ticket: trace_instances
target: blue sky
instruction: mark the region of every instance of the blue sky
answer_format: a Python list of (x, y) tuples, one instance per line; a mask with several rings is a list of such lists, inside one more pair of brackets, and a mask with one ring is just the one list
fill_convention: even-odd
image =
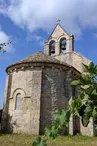
[(3, 54), (0, 54), (0, 63), (1, 61), (0, 68), (0, 108), (2, 108), (4, 97), (4, 90), (5, 86), (6, 74), (5, 70), (7, 66), (28, 56), (38, 51), (43, 51), (44, 47), (43, 46), (44, 41), (48, 38), (50, 33), (56, 25), (56, 21), (57, 19), (61, 19), (61, 23), (64, 29), (71, 34), (75, 34), (75, 51), (83, 55), (94, 62), (96, 65), (97, 63), (97, 0), (76, 0), (72, 2), (72, 0), (18, 0), (0, 0), (0, 42), (7, 42), (8, 40), (12, 40), (12, 44), (11, 44), (5, 48), (7, 52)]

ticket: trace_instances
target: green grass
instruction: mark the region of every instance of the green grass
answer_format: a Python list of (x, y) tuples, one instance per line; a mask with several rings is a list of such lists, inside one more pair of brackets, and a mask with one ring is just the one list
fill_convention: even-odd
[[(97, 146), (97, 137), (90, 137), (78, 135), (79, 136), (60, 136), (56, 139), (55, 140), (49, 139), (48, 142), (48, 146)], [(5, 135), (0, 135), (0, 146), (32, 146), (32, 142), (35, 138), (35, 136), (23, 134), (3, 134)]]

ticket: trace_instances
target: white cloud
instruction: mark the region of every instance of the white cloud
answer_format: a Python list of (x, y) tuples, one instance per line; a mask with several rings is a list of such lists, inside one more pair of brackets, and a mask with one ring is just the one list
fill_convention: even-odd
[(34, 35), (29, 33), (27, 36), (26, 41), (27, 39), (27, 42), (36, 41), (41, 45), (39, 46), (44, 46), (44, 43), (45, 39), (38, 35), (34, 34)]
[[(11, 39), (11, 37), (9, 36), (4, 32), (0, 29), (0, 43), (6, 43), (10, 41)], [(2, 48), (8, 52), (13, 52), (14, 50), (12, 44), (9, 44), (6, 46)]]
[(26, 39), (28, 43), (29, 42), (33, 40), (37, 40), (37, 41), (41, 40), (41, 37), (37, 35), (28, 34)]
[[(3, 3), (0, 8), (0, 12), (6, 15), (17, 25), (23, 28), (25, 28), (31, 32), (37, 29), (41, 28), (47, 31), (47, 32), (51, 30), (52, 27), (54, 27), (55, 22), (57, 19), (61, 19), (62, 20), (62, 24), (66, 30), (70, 33), (74, 33), (76, 36), (80, 36), (82, 33), (83, 29), (88, 28), (86, 27), (97, 28), (97, 0), (8, 0), (6, 5)], [(6, 0), (4, 0), (2, 1), (6, 2)]]

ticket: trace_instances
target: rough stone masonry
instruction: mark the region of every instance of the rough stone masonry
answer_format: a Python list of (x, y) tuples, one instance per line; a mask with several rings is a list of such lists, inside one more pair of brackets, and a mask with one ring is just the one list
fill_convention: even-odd
[[(44, 52), (38, 52), (18, 62), (7, 67), (6, 71), (7, 73), (7, 78), (5, 92), (5, 96), (3, 112), (2, 123), (2, 131), (8, 132), (21, 133), (43, 134), (45, 127), (53, 122), (53, 117), (52, 117), (54, 110), (59, 109), (66, 108), (69, 100), (75, 98), (79, 95), (80, 89), (78, 88), (71, 87), (71, 81), (77, 78), (83, 71), (82, 63), (89, 64), (90, 60), (80, 55), (74, 51), (74, 36), (69, 34), (63, 29), (59, 23), (57, 23), (54, 29), (48, 39), (44, 45)], [(93, 119), (91, 119), (88, 127), (84, 128), (77, 117), (71, 117), (69, 124), (68, 129), (64, 129), (63, 134), (70, 134), (72, 135), (77, 133), (81, 133), (84, 135), (91, 135), (91, 136), (95, 134), (95, 130), (93, 124)]]

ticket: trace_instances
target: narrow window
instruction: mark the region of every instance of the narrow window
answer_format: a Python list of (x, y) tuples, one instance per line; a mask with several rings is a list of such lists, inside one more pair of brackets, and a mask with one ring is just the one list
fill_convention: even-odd
[(66, 39), (64, 38), (63, 37), (60, 41), (60, 53), (65, 53), (66, 51)]
[(75, 98), (76, 92), (76, 91), (75, 87), (72, 87), (72, 94), (73, 98)]
[(21, 107), (21, 94), (17, 94), (16, 99), (16, 110), (19, 110)]
[(52, 41), (50, 44), (50, 54), (52, 57), (55, 53), (55, 48), (56, 44), (55, 41)]

